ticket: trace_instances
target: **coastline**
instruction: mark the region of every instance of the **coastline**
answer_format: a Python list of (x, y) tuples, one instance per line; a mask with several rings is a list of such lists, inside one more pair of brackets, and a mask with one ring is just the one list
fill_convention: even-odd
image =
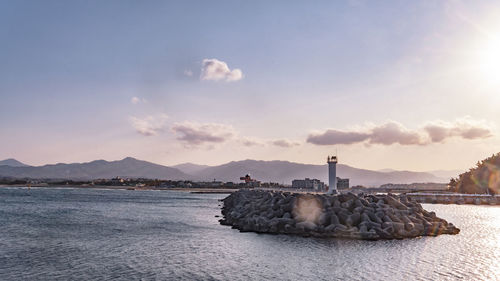
[[(145, 190), (172, 191), (179, 191), (192, 193), (199, 194), (229, 194), (238, 190), (238, 189), (212, 188), (167, 188), (145, 187), (121, 186), (91, 185), (93, 186), (77, 185), (31, 185), (31, 188), (58, 188), (62, 189), (67, 188), (95, 189), (101, 189), (124, 190), (138, 190), (136, 191)], [(22, 188), (27, 189), (30, 188), (26, 185), (0, 185), (0, 188)]]
[[(416, 201), (416, 202), (428, 204), (445, 204), (468, 205), (481, 205), (500, 206), (500, 195), (470, 194), (443, 194), (421, 193), (407, 193), (406, 195)], [(93, 189), (126, 190), (139, 191), (143, 190), (168, 191), (175, 191), (186, 192), (196, 194), (231, 194), (241, 189), (227, 188), (215, 188), (211, 187), (203, 188), (192, 188), (194, 187), (184, 188), (179, 187), (171, 188), (143, 187), (125, 186), (89, 185), (31, 185), (32, 189), (41, 188), (55, 188), (59, 189), (70, 188)], [(323, 194), (322, 192), (317, 192), (305, 190), (290, 189), (254, 188), (257, 190), (277, 191), (294, 193)], [(0, 185), (0, 188), (19, 188), (28, 189), (28, 186), (24, 185)]]

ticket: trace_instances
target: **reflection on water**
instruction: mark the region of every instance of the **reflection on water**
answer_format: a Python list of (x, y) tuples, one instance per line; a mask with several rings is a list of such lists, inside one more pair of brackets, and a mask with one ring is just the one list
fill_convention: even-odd
[(500, 206), (444, 205), (424, 205), (425, 209), (432, 210), (461, 229), (460, 235), (446, 235), (405, 240), (377, 241), (359, 241), (307, 238), (290, 236), (241, 233), (226, 226), (219, 225), (215, 215), (221, 214), (217, 201), (226, 195), (192, 194), (175, 192), (108, 190), (62, 189), (13, 189), (1, 188), (0, 196), (0, 280), (48, 279), (52, 280), (83, 279), (216, 279), (220, 280), (277, 279), (306, 280), (310, 279), (331, 280), (421, 280), (454, 279), (491, 280), (500, 279)]

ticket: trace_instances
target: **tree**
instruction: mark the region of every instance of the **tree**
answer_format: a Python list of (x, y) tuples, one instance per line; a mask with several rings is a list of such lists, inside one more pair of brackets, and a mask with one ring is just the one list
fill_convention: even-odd
[(458, 178), (451, 178), (449, 184), (448, 183), (449, 191), (453, 192), (457, 192)]
[(480, 161), (477, 162), (476, 167), (470, 169), (466, 172), (459, 175), (458, 178), (452, 178), (449, 183), (450, 187), (450, 191), (461, 192), (459, 193), (492, 194), (500, 194), (500, 152)]

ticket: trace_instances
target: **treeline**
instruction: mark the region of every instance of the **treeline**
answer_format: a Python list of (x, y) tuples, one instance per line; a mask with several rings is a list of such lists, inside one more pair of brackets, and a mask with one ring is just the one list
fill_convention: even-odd
[(0, 185), (24, 185), (29, 183), (30, 181), (27, 179), (19, 179), (7, 177), (0, 177)]
[(462, 193), (475, 194), (500, 194), (500, 152), (477, 163), (476, 166), (461, 174), (456, 178), (452, 178), (449, 183), (450, 191)]

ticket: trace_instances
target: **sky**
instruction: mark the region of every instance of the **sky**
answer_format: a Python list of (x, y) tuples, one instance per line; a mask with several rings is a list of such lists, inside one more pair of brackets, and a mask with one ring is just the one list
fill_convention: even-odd
[(341, 163), (360, 168), (410, 170), (418, 171), (467, 169), (482, 159), (500, 151), (499, 123), (500, 93), (500, 3), (496, 1), (219, 1), (46, 1), (0, 0), (0, 159), (14, 158), (30, 165), (83, 162), (99, 159), (118, 160), (129, 156), (165, 165), (188, 162), (212, 165), (245, 159), (278, 160), (324, 165), (327, 155), (337, 154)]

